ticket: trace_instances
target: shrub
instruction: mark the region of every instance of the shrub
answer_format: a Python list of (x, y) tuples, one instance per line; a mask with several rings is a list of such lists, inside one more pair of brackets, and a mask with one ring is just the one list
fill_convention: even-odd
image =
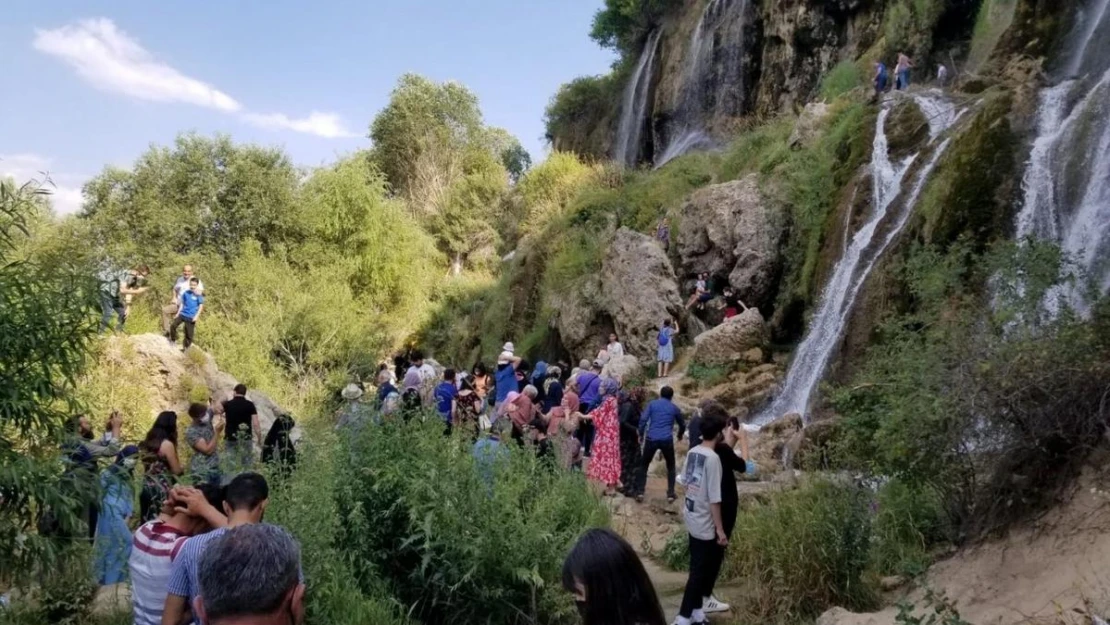
[(569, 598), (559, 587), (562, 558), (582, 530), (607, 523), (607, 514), (580, 474), (560, 472), (538, 462), (530, 452), (509, 444), (507, 455), (496, 467), (491, 485), (483, 481), (471, 455), (471, 442), (460, 437), (443, 437), (440, 419), (431, 416), (428, 423), (393, 423), (370, 429), (336, 450), (341, 544), (349, 555), (358, 585), (372, 588), (381, 581), (416, 619), (439, 623), (561, 623), (573, 621)]
[(865, 73), (859, 63), (848, 59), (837, 64), (822, 78), (820, 90), (820, 98), (830, 101), (848, 93), (855, 89), (864, 85), (866, 81)]
[(750, 608), (752, 620), (775, 619), (789, 623), (814, 617), (834, 604), (857, 610), (873, 606), (875, 596), (872, 587), (863, 580), (869, 561), (871, 530), (868, 506), (870, 495), (858, 486), (816, 479), (795, 490), (775, 494), (765, 503), (757, 503), (741, 510), (726, 558), (724, 575), (739, 577), (751, 586)]
[(923, 573), (930, 563), (930, 548), (945, 541), (948, 537), (948, 528), (945, 522), (943, 506), (936, 492), (919, 486), (912, 486), (899, 480), (892, 480), (881, 487), (877, 495), (877, 503), (873, 525), (872, 561), (876, 572), (882, 575), (905, 575), (913, 577)]

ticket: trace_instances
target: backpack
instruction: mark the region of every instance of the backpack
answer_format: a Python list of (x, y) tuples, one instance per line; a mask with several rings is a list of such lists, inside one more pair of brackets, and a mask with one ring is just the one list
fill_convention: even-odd
[(663, 347), (667, 346), (670, 342), (670, 335), (666, 328), (659, 330), (657, 338), (659, 346)]

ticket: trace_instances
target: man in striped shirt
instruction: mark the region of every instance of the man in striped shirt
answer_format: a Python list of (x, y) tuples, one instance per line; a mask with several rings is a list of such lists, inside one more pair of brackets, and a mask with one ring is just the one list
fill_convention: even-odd
[(157, 518), (141, 526), (134, 534), (132, 551), (129, 559), (134, 619), (135, 625), (160, 625), (166, 597), (166, 587), (170, 576), (172, 563), (187, 538), (226, 523), (226, 519), (219, 511), (222, 507), (222, 494), (219, 486), (203, 485), (200, 489), (178, 488), (171, 493), (171, 502), (173, 506)]

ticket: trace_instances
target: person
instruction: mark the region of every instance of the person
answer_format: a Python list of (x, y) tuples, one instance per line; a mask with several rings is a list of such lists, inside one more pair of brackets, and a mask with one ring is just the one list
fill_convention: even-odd
[(173, 560), (189, 537), (226, 525), (226, 518), (222, 512), (223, 490), (216, 485), (203, 484), (198, 488), (177, 486), (171, 491), (169, 504), (156, 519), (146, 522), (137, 529), (132, 538), (132, 549), (128, 564), (130, 578), (134, 625), (161, 625), (163, 612)]
[(574, 597), (583, 625), (665, 625), (665, 617), (654, 586), (641, 561), (629, 543), (611, 529), (589, 529), (577, 542), (565, 559), (562, 570), (562, 586)]
[(183, 623), (199, 591), (198, 576), (199, 560), (213, 540), (224, 534), (231, 528), (261, 523), (268, 503), (269, 488), (265, 478), (257, 473), (247, 472), (234, 477), (225, 490), (223, 508), (227, 521), (225, 526), (216, 528), (210, 532), (190, 538), (184, 542), (173, 561), (169, 579), (166, 586), (167, 592), (164, 603), (162, 623), (166, 625)]
[(510, 452), (503, 442), (505, 435), (510, 431), (511, 425), (509, 419), (499, 419), (493, 423), (488, 437), (477, 440), (472, 447), (472, 454), (480, 480), (492, 491), (493, 480), (497, 462), (507, 457)]
[(191, 422), (185, 433), (185, 441), (193, 451), (189, 466), (189, 473), (195, 483), (205, 483), (220, 484), (220, 470), (218, 450), (218, 437), (223, 431), (225, 422), (221, 417), (215, 417), (210, 420), (207, 407), (203, 404), (193, 402), (188, 409)]
[(712, 294), (708, 287), (708, 273), (700, 273), (695, 284), (695, 289), (687, 303), (686, 307), (687, 311), (696, 305), (699, 309), (703, 307), (705, 303), (712, 299)]
[(380, 372), (377, 379), (378, 385), (376, 400), (376, 408), (384, 413), (384, 409), (392, 394), (399, 396), (399, 392), (394, 383), (394, 377), (393, 372), (387, 369)]
[(537, 415), (529, 425), (529, 429), (531, 436), (537, 459), (549, 464), (553, 467), (556, 463), (555, 451), (552, 442), (549, 438), (547, 432), (548, 425), (545, 421), (542, 415)]
[(606, 351), (610, 359), (610, 360), (625, 357), (625, 353), (624, 346), (619, 341), (616, 333), (610, 333), (609, 337), (609, 341), (606, 347)]
[(450, 433), (457, 416), (459, 391), (455, 381), (456, 373), (454, 369), (449, 368), (444, 371), (442, 382), (435, 387), (434, 398), (437, 411), (445, 423), (445, 435)]
[[(749, 457), (747, 438), (737, 419), (728, 417), (727, 411), (717, 402), (711, 401), (702, 407), (702, 420), (709, 414), (711, 418), (726, 422), (726, 427), (713, 448), (721, 463), (721, 516), (726, 538), (730, 540), (735, 526), (738, 514), (739, 499), (735, 474), (747, 472), (745, 458)], [(708, 570), (706, 586), (703, 592), (703, 610), (706, 614), (729, 611), (731, 606), (715, 597), (713, 593), (723, 559), (723, 554), (715, 569)], [(739, 443), (741, 447), (741, 456), (736, 456), (735, 447)]]
[[(168, 336), (172, 322), (178, 315), (180, 308), (180, 299), (183, 293), (189, 289), (190, 282), (194, 278), (193, 267), (187, 263), (182, 269), (182, 274), (178, 276), (173, 285), (171, 291), (171, 299), (161, 310), (161, 327), (163, 334)], [(197, 291), (203, 295), (204, 290), (203, 282), (198, 280), (198, 286)]]
[(477, 440), (481, 433), (481, 416), (484, 404), (475, 391), (472, 378), (468, 377), (462, 381), (458, 391), (456, 418), (455, 424), (470, 436), (472, 440)]
[(537, 389), (537, 394), (536, 401), (542, 405), (546, 402), (545, 387), (545, 382), (547, 377), (549, 366), (546, 362), (541, 360), (535, 366), (528, 378), (528, 383)]
[(583, 448), (577, 434), (582, 415), (576, 412), (560, 421), (557, 432), (553, 435), (549, 429), (549, 437), (555, 436), (556, 440), (556, 450), (560, 466), (566, 470), (581, 470), (583, 458)]
[(427, 358), (423, 358), (419, 370), (421, 381), (421, 387), (420, 392), (423, 405), (429, 405), (433, 402), (434, 396), (434, 391), (437, 384), (436, 380), (439, 377), (434, 366), (429, 362)]
[(656, 240), (659, 241), (665, 251), (669, 251), (670, 237), (670, 229), (668, 224), (666, 218), (661, 218), (657, 224), (656, 235)]
[(677, 441), (682, 439), (686, 425), (680, 410), (673, 402), (674, 390), (669, 386), (664, 386), (660, 391), (660, 397), (649, 403), (640, 420), (638, 428), (640, 436), (644, 443), (643, 452), (635, 486), (631, 491), (639, 503), (643, 501), (646, 487), (647, 473), (657, 453), (661, 453), (666, 464), (667, 472), (667, 493), (668, 503), (676, 500), (675, 489), (676, 474), (674, 429), (677, 424), (678, 430)]
[[(62, 445), (62, 458), (64, 469), (61, 479), (61, 491), (73, 497), (77, 510), (76, 518), (83, 520), (86, 524), (85, 532), (89, 541), (94, 541), (98, 520), (100, 503), (95, 494), (98, 475), (98, 459), (114, 457), (121, 451), (122, 414), (118, 411), (112, 411), (102, 436), (97, 440), (88, 416), (81, 414), (71, 417), (69, 435)], [(71, 536), (69, 531), (63, 528), (58, 514), (49, 510), (44, 512), (39, 523), (40, 534)]]
[(423, 399), (421, 393), (424, 383), (424, 378), (422, 372), (422, 367), (424, 363), (424, 356), (422, 352), (418, 350), (413, 350), (410, 355), (410, 365), (405, 374), (402, 383), (402, 400), (406, 410), (418, 409), (423, 403)]
[(117, 331), (123, 332), (127, 317), (127, 306), (125, 302), (126, 298), (146, 292), (150, 286), (141, 286), (149, 275), (150, 271), (149, 266), (143, 265), (135, 269), (121, 270), (107, 269), (98, 276), (99, 287), (98, 294), (102, 311), (102, 315), (99, 332), (103, 333), (110, 328), (112, 315), (117, 317)]
[(179, 310), (177, 315), (171, 323), (169, 328), (168, 339), (170, 343), (176, 345), (178, 327), (184, 326), (183, 350), (188, 350), (193, 343), (195, 336), (195, 326), (204, 308), (205, 297), (198, 291), (199, 281), (195, 277), (190, 281), (189, 288), (183, 292), (179, 300)]
[(707, 622), (703, 607), (703, 599), (711, 590), (709, 580), (719, 569), (728, 540), (724, 530), (721, 507), (722, 497), (721, 488), (722, 464), (714, 450), (717, 441), (725, 427), (725, 422), (717, 414), (709, 413), (702, 416), (701, 428), (704, 439), (702, 444), (691, 449), (687, 455), (684, 472), (685, 497), (684, 520), (689, 536), (689, 575), (685, 588), (678, 616), (675, 621), (675, 625), (687, 625)]
[(335, 430), (359, 430), (365, 423), (369, 416), (369, 410), (361, 401), (365, 391), (354, 383), (350, 383), (342, 389), (340, 394), (345, 403), (339, 410)]
[(596, 434), (593, 453), (585, 471), (587, 478), (602, 485), (606, 496), (613, 495), (620, 484), (620, 439), (618, 421), (618, 395), (620, 388), (619, 384), (615, 379), (607, 378), (601, 384), (599, 405), (585, 418), (593, 423)]
[(562, 404), (565, 389), (561, 380), (562, 368), (558, 366), (553, 366), (548, 369), (547, 377), (543, 382), (543, 411), (546, 415), (554, 409)]
[(674, 360), (674, 348), (673, 344), (674, 336), (680, 332), (677, 322), (670, 319), (666, 319), (658, 331), (657, 342), (658, 342), (657, 357), (657, 376), (660, 378), (666, 377), (669, 373), (670, 367)]
[(262, 524), (238, 526), (216, 537), (200, 558), (197, 568), (197, 584), (199, 596), (193, 604), (198, 620), (208, 625), (302, 625), (305, 619), (305, 586), (300, 574), (300, 546), (290, 533), (280, 527)]
[(490, 397), (489, 392), (493, 384), (493, 381), (485, 364), (481, 362), (477, 362), (472, 369), (472, 380), (474, 391), (483, 404), (483, 410), (487, 401)]
[(896, 90), (905, 90), (909, 88), (910, 82), (910, 71), (914, 66), (910, 58), (903, 53), (899, 53), (896, 68)]
[(887, 66), (880, 60), (876, 62), (875, 67), (876, 72), (873, 81), (876, 97), (876, 98), (880, 97), (887, 89), (889, 80), (889, 76)]
[(724, 319), (727, 320), (737, 316), (742, 312), (746, 312), (748, 308), (739, 298), (736, 294), (733, 288), (730, 286), (724, 288), (723, 293), (725, 304)]
[[(576, 379), (578, 394), (582, 405), (581, 412), (589, 414), (600, 404), (600, 390), (602, 382), (601, 373), (604, 364), (599, 360), (595, 360), (587, 369), (580, 372)], [(596, 431), (594, 423), (588, 419), (584, 419), (580, 425), (579, 434), (583, 446), (585, 457), (591, 457)]]
[(95, 560), (94, 567), (98, 583), (102, 585), (113, 585), (123, 582), (126, 578), (127, 564), (131, 549), (131, 534), (128, 523), (134, 512), (133, 505), (134, 494), (132, 486), (134, 466), (140, 449), (134, 445), (128, 445), (119, 452), (114, 463), (104, 470), (100, 477), (100, 490), (102, 494), (94, 541)]
[(624, 487), (622, 490), (626, 493), (634, 487), (640, 466), (640, 443), (639, 426), (644, 398), (644, 391), (643, 387), (637, 387), (622, 395), (619, 402), (620, 448), (621, 454), (621, 481)]
[(263, 442), (261, 456), (261, 462), (276, 467), (281, 475), (288, 475), (296, 464), (296, 449), (291, 434), (296, 424), (291, 415), (281, 411), (276, 417)]
[(140, 517), (143, 522), (153, 519), (157, 515), (173, 484), (175, 477), (183, 474), (184, 470), (177, 451), (178, 433), (176, 412), (163, 410), (157, 417), (140, 446), (141, 458), (144, 468), (143, 484), (140, 496)]
[(943, 87), (947, 85), (949, 72), (947, 67), (943, 64), (939, 64), (937, 71), (937, 82), (939, 86)]
[(574, 418), (578, 413), (580, 402), (578, 395), (571, 390), (563, 394), (563, 399), (559, 406), (552, 408), (547, 415), (549, 437), (555, 435), (559, 430), (562, 421), (566, 419)]
[(256, 405), (246, 397), (248, 390), (244, 384), (237, 384), (233, 390), (233, 397), (225, 403), (226, 427), (225, 432), (226, 452), (231, 458), (234, 470), (245, 470), (250, 468), (253, 464), (254, 453), (253, 444), (256, 440), (261, 445), (261, 428)]
[(540, 412), (535, 402), (539, 391), (533, 386), (528, 384), (522, 392), (517, 394), (505, 403), (511, 404), (508, 415), (513, 425), (512, 438), (522, 445), (527, 427)]
[[(499, 409), (506, 400), (510, 392), (519, 392), (516, 377), (516, 371), (520, 367), (522, 359), (513, 355), (510, 350), (504, 350), (499, 356), (495, 373), (495, 412), (500, 413)], [(511, 346), (510, 342), (505, 346)]]

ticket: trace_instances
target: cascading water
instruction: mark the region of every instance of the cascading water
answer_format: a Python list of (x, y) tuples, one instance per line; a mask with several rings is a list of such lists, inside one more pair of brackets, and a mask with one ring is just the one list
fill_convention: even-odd
[[(1104, 294), (1110, 292), (1110, 0), (1091, 0), (1077, 29), (1076, 43), (1063, 66), (1064, 81), (1047, 88), (1041, 93), (1037, 134), (1023, 180), (1024, 204), (1017, 218), (1016, 230), (1019, 238), (1033, 237), (1056, 242), (1082, 272)], [(1085, 289), (1072, 282), (1051, 291), (1046, 297), (1045, 308), (1054, 312), (1062, 301), (1082, 314), (1090, 310)]]
[(710, 0), (704, 10), (687, 46), (685, 61), (680, 75), (678, 96), (672, 116), (663, 132), (665, 148), (657, 152), (656, 168), (693, 149), (707, 146), (710, 142), (708, 131), (711, 118), (716, 115), (739, 115), (742, 111), (744, 89), (743, 80), (744, 26), (750, 0)]
[(648, 108), (648, 100), (651, 94), (651, 83), (654, 72), (654, 67), (662, 31), (658, 29), (649, 35), (643, 51), (624, 92), (620, 119), (613, 149), (613, 159), (628, 166), (634, 166), (639, 162), (641, 147), (641, 139), (647, 120)]
[[(960, 115), (951, 103), (934, 93), (913, 95), (915, 102), (929, 121), (932, 156), (916, 175), (912, 187), (903, 191), (903, 180), (921, 153), (912, 155), (897, 163), (890, 160), (885, 125), (893, 100), (888, 100), (878, 116), (871, 165), (873, 212), (866, 222), (854, 235), (834, 268), (833, 274), (823, 292), (820, 305), (811, 322), (808, 330), (792, 361), (784, 386), (769, 407), (755, 419), (759, 425), (785, 414), (800, 413), (805, 418), (813, 396), (838, 345), (858, 295), (878, 260), (908, 222), (918, 198), (930, 175), (949, 143), (948, 139), (935, 143), (941, 134), (955, 123)], [(891, 219), (890, 213), (893, 206), (899, 207), (888, 227), (880, 228)]]

